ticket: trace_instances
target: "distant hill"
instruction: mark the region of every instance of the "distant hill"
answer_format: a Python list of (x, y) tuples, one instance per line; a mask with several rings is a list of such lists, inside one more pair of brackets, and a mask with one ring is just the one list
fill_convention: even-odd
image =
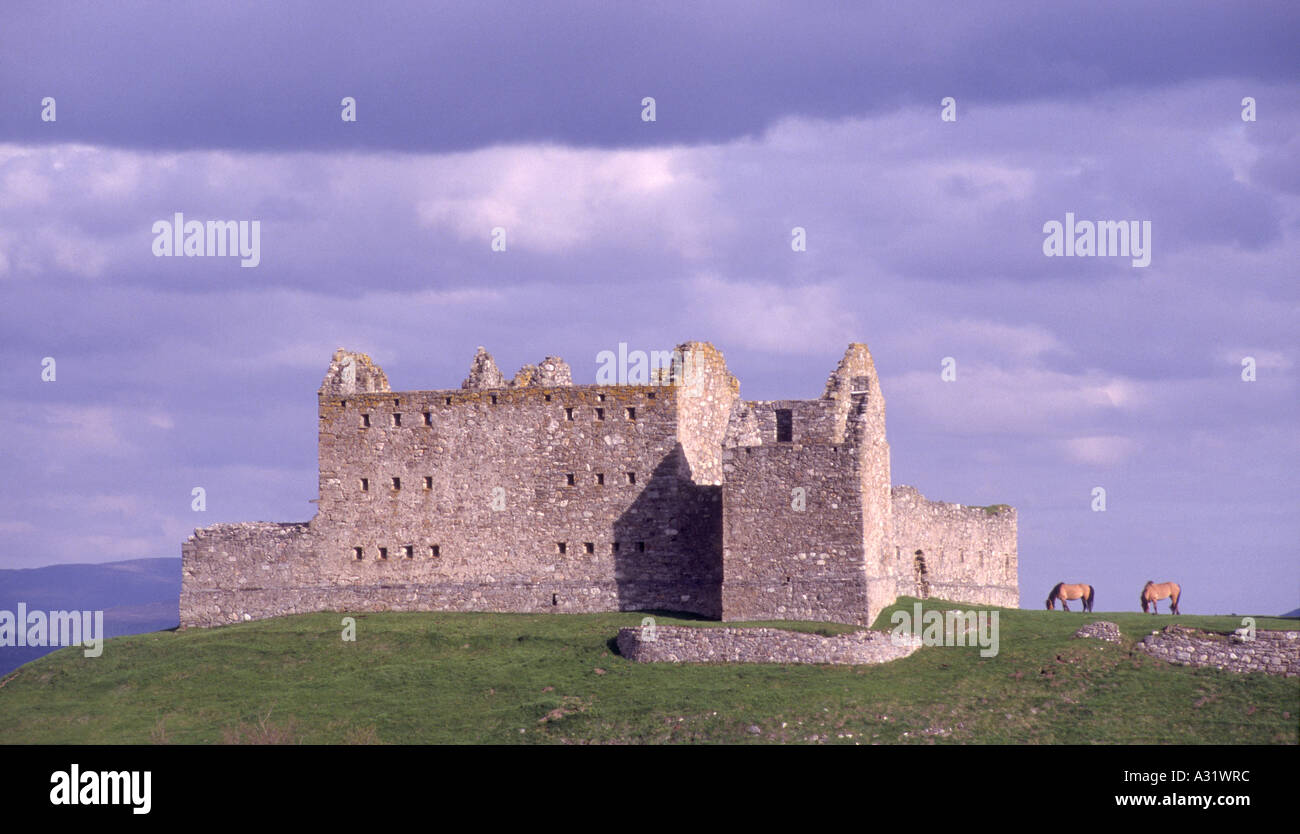
[[(128, 560), (114, 563), (53, 565), (34, 569), (0, 569), (0, 610), (16, 611), (17, 603), (25, 603), (29, 610), (103, 610), (105, 636), (112, 637), (174, 628), (179, 624), (178, 605), (181, 581), (181, 560), (177, 557)], [(21, 665), (53, 651), (56, 647), (0, 647), (0, 675), (6, 674)]]
[(1281, 617), (1286, 618), (1300, 618), (1300, 607), (1287, 613), (1280, 615)]

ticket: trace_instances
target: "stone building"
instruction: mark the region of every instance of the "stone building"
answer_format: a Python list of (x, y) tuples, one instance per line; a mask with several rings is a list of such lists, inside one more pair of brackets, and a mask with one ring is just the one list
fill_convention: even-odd
[(664, 366), (634, 385), (573, 385), (568, 365), (553, 356), (507, 380), (481, 347), (460, 389), (393, 392), (383, 371), (364, 354), (336, 351), (319, 391), (319, 496), (316, 516), (306, 523), (225, 523), (198, 530), (183, 546), (182, 626), (207, 626), (309, 611), (408, 610), (571, 612), (669, 610), (728, 620), (801, 619), (869, 625), (898, 595), (931, 596), (971, 603), (1018, 606), (1016, 513), (1011, 507), (972, 507), (929, 501), (911, 487), (891, 487), (884, 401), (871, 356), (864, 344), (851, 344), (817, 400), (744, 401), (721, 353), (709, 343), (691, 342), (678, 347)]

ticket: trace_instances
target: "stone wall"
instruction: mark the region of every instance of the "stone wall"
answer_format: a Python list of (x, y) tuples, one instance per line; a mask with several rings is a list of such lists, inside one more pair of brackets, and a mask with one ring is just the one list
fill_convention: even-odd
[[(707, 342), (679, 345), (673, 368), (644, 385), (575, 385), (564, 361), (551, 355), (508, 378), (481, 347), (459, 389), (393, 392), (383, 371), (366, 354), (336, 351), (318, 392), (319, 491), (317, 514), (309, 523), (217, 525), (197, 532), (183, 547), (182, 625), (209, 625), (316, 610), (600, 611), (666, 609), (725, 619), (831, 620), (866, 625), (900, 593), (915, 593), (910, 548), (926, 550), (932, 593), (955, 600), (1015, 605), (1015, 517), (891, 495), (883, 397), (867, 346), (850, 344), (819, 400), (744, 402), (720, 352)], [(778, 440), (778, 422), (789, 426), (791, 438)]]
[(1171, 624), (1158, 632), (1148, 635), (1137, 645), (1138, 649), (1155, 657), (1180, 665), (1209, 667), (1236, 672), (1261, 672), (1289, 677), (1300, 676), (1300, 631), (1256, 631), (1253, 641), (1239, 635), (1208, 632)]
[(621, 656), (636, 662), (831, 664), (857, 665), (882, 663), (908, 656), (920, 647), (919, 641), (900, 646), (893, 644), (888, 632), (860, 631), (832, 637), (772, 628), (737, 628), (654, 626), (652, 639), (646, 639), (651, 632), (645, 627), (621, 628), (616, 639)]
[(898, 575), (897, 594), (1012, 607), (1019, 607), (1017, 549), (1017, 519), (1015, 509), (1001, 506), (993, 510), (927, 500), (913, 487), (899, 486), (892, 489), (893, 546)]
[(297, 611), (303, 594), (310, 597), (321, 590), (313, 537), (308, 523), (258, 523), (220, 524), (198, 530), (182, 546), (182, 587), (179, 605), (181, 626), (226, 624), (246, 619), (259, 619)]
[[(856, 455), (845, 445), (802, 446), (790, 443), (773, 443), (724, 451), (722, 619), (727, 620), (783, 619), (845, 622), (869, 625), (862, 537), (862, 520)], [(798, 509), (796, 490), (802, 490), (803, 510)]]

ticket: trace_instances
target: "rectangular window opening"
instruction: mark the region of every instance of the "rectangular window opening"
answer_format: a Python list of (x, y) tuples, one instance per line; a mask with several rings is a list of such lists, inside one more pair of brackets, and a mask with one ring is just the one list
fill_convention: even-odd
[(370, 414), (361, 414), (361, 427), (366, 428), (370, 427)]
[(392, 486), (395, 491), (401, 489), (401, 481), (400, 477), (392, 477)]
[(646, 546), (644, 541), (638, 541), (636, 544), (636, 548), (638, 552), (645, 552)]
[(625, 472), (626, 482), (630, 485), (636, 485), (636, 472)]
[(424, 426), (432, 426), (432, 413), (428, 411), (423, 412)]
[(423, 480), (424, 482), (424, 490), (431, 490), (433, 485), (433, 480), (432, 476), (425, 476)]
[(435, 545), (430, 546), (430, 552), (431, 558), (440, 558), (440, 545)]
[(596, 473), (595, 478), (595, 483), (598, 485), (604, 485), (605, 482), (603, 473)]
[(598, 421), (603, 421), (605, 418), (605, 412), (603, 408), (595, 408), (595, 419)]
[(496, 395), (491, 395), (490, 400), (491, 404), (495, 405), (498, 404), (498, 396)]
[(636, 411), (635, 407), (626, 407), (625, 410), (626, 419), (630, 421), (636, 421)]
[(401, 426), (401, 413), (393, 413), (392, 417), (393, 419), (393, 426), (397, 427)]
[(369, 490), (369, 479), (365, 478), (360, 478), (360, 489), (364, 492)]
[(594, 554), (595, 550), (594, 542), (584, 542), (584, 549), (587, 554)]
[(378, 550), (380, 560), (388, 560), (388, 549), (384, 547), (380, 547)]
[(569, 473), (565, 475), (566, 481), (566, 485), (570, 486), (574, 486), (576, 482), (574, 473)]
[(564, 542), (557, 542), (557, 552), (561, 555), (565, 555), (567, 550), (567, 544)]
[(449, 406), (452, 405), (452, 397), (446, 397), (445, 400), (445, 405)]
[(776, 409), (776, 442), (792, 442), (793, 428), (793, 414), (791, 409)]
[(364, 560), (364, 552), (362, 547), (354, 547), (353, 550), (354, 560)]
[(407, 559), (414, 559), (414, 547), (410, 545), (406, 546), (403, 546), (403, 557)]
[(571, 407), (565, 407), (565, 417), (566, 421), (574, 421), (574, 409)]

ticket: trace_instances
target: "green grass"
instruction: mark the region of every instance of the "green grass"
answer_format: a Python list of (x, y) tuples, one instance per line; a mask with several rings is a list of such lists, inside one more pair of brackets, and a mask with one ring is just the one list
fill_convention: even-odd
[[(0, 685), (0, 743), (557, 743), (772, 742), (881, 743), (1298, 743), (1300, 681), (1174, 666), (1131, 651), (1133, 640), (1169, 622), (1225, 630), (1239, 626), (1240, 618), (1096, 612), (1091, 614), (1000, 609), (1000, 654), (982, 659), (976, 649), (929, 647), (897, 662), (869, 667), (633, 664), (618, 656), (611, 640), (620, 626), (640, 625), (643, 613), (560, 615), (420, 613), (357, 613), (357, 642), (341, 641), (341, 613), (303, 615), (217, 628), (135, 635), (107, 640), (101, 658), (85, 658), (80, 647), (61, 650), (22, 667)], [(1126, 641), (1123, 646), (1070, 638), (1079, 625), (1102, 619), (1118, 622)], [(827, 633), (850, 631), (851, 627), (825, 623), (764, 624)], [(657, 623), (715, 627), (720, 623), (656, 616)], [(1257, 628), (1296, 628), (1296, 622), (1260, 617)], [(895, 607), (910, 611), (914, 600), (904, 598)], [(971, 608), (930, 600), (925, 606)], [(876, 622), (886, 628), (892, 608)]]

